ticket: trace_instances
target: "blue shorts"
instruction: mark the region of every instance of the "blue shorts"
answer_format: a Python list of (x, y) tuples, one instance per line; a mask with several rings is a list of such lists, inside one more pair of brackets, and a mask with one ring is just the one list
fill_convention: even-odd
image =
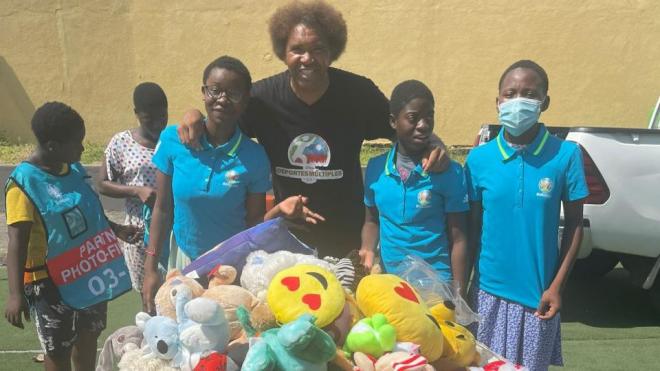
[(99, 335), (106, 328), (107, 316), (107, 302), (103, 302), (82, 310), (73, 309), (63, 302), (56, 286), (49, 278), (24, 285), (24, 291), (30, 311), (31, 318), (35, 323), (41, 347), (48, 356), (56, 358), (70, 352), (78, 337), (79, 333), (84, 331)]

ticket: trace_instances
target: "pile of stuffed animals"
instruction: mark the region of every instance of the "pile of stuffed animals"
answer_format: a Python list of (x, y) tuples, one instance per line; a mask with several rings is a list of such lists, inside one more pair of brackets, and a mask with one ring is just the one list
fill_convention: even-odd
[(112, 358), (117, 357), (119, 370), (252, 370), (311, 371), (342, 370), (346, 371), (427, 370), (492, 370), (517, 369), (510, 363), (487, 363), (479, 354), (477, 344), (471, 332), (456, 322), (453, 302), (447, 301), (429, 307), (413, 287), (400, 277), (389, 274), (366, 274), (360, 266), (358, 258), (334, 260), (282, 251), (271, 253), (255, 250), (245, 260), (245, 267), (221, 265), (210, 271), (208, 288), (204, 289), (197, 281), (176, 271), (170, 272), (156, 295), (157, 316), (140, 313), (136, 314), (136, 326), (123, 328), (109, 338), (102, 353), (100, 368), (105, 370), (104, 362), (112, 367)]

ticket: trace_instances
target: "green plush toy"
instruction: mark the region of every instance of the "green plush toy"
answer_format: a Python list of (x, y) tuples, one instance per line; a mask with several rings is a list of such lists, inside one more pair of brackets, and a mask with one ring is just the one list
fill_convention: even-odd
[[(303, 314), (295, 320), (286, 324), (279, 328), (274, 328), (261, 333), (259, 337), (250, 340), (250, 348), (240, 370), (249, 371), (261, 371), (265, 370), (280, 371), (326, 371), (328, 362), (336, 356), (336, 346), (331, 337), (324, 331), (315, 326), (315, 317), (308, 314)], [(249, 337), (255, 337), (255, 331), (249, 323), (247, 311), (242, 305), (236, 312)]]
[(376, 313), (371, 317), (367, 317), (357, 322), (349, 332), (344, 347), (344, 351), (351, 353), (357, 352), (361, 352), (372, 356), (378, 358), (384, 353), (390, 351), (394, 348), (396, 341), (396, 331), (394, 327), (390, 325), (387, 319), (383, 314)]

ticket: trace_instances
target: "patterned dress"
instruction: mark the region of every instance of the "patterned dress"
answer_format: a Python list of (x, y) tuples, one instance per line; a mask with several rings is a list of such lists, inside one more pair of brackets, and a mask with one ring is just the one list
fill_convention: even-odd
[(523, 365), (531, 371), (548, 371), (548, 365), (563, 366), (563, 360), (561, 348), (561, 317), (559, 312), (550, 320), (543, 320), (534, 316), (535, 310), (492, 295), (473, 286), (470, 292), (473, 307), (483, 318), (482, 322), (470, 326), (470, 330), (475, 334), (478, 339), (492, 350), (512, 362)]
[[(146, 186), (155, 187), (156, 177), (156, 168), (152, 163), (153, 149), (145, 147), (136, 141), (129, 130), (114, 134), (105, 151), (108, 180), (127, 186)], [(120, 241), (129, 270), (134, 290), (141, 292), (143, 277), (143, 269), (145, 256), (143, 243), (130, 244)], [(143, 227), (144, 223), (142, 219), (143, 203), (137, 198), (127, 198), (125, 202), (126, 224)]]

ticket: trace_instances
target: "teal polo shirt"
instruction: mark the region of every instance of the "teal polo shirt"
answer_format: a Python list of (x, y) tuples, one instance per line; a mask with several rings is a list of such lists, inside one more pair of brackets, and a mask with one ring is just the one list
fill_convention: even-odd
[(264, 193), (271, 188), (269, 161), (262, 146), (252, 141), (237, 128), (231, 139), (227, 143), (214, 148), (203, 136), (201, 140), (202, 150), (194, 150), (184, 145), (179, 141), (176, 131), (176, 126), (168, 126), (161, 134), (152, 161), (161, 172), (172, 177), (172, 188), (174, 212), (173, 230), (178, 247), (191, 259), (195, 259), (222, 241), (246, 229), (246, 209), (245, 205), (247, 194)]
[(581, 152), (577, 144), (552, 136), (542, 124), (536, 139), (523, 149), (517, 150), (509, 146), (504, 138), (504, 129), (494, 140), (471, 150), (466, 163), (466, 175), (470, 201), (481, 201), (483, 209), (481, 244), (477, 265), (479, 287), (488, 293), (530, 308), (537, 308), (543, 292), (548, 288), (555, 276), (559, 265), (559, 252), (558, 233), (561, 202), (579, 200), (589, 196), (584, 174)]
[(410, 174), (407, 180), (403, 182), (396, 168), (396, 154), (397, 144), (387, 153), (369, 160), (365, 174), (365, 190), (364, 202), (367, 207), (376, 207), (379, 213), (381, 258), (386, 272), (397, 273), (397, 266), (407, 255), (411, 254), (421, 258), (433, 266), (440, 278), (447, 281), (452, 279), (446, 225), (446, 213), (465, 212), (469, 207), (463, 168), (457, 163), (452, 161), (449, 169), (441, 173), (424, 173), (419, 163)]

